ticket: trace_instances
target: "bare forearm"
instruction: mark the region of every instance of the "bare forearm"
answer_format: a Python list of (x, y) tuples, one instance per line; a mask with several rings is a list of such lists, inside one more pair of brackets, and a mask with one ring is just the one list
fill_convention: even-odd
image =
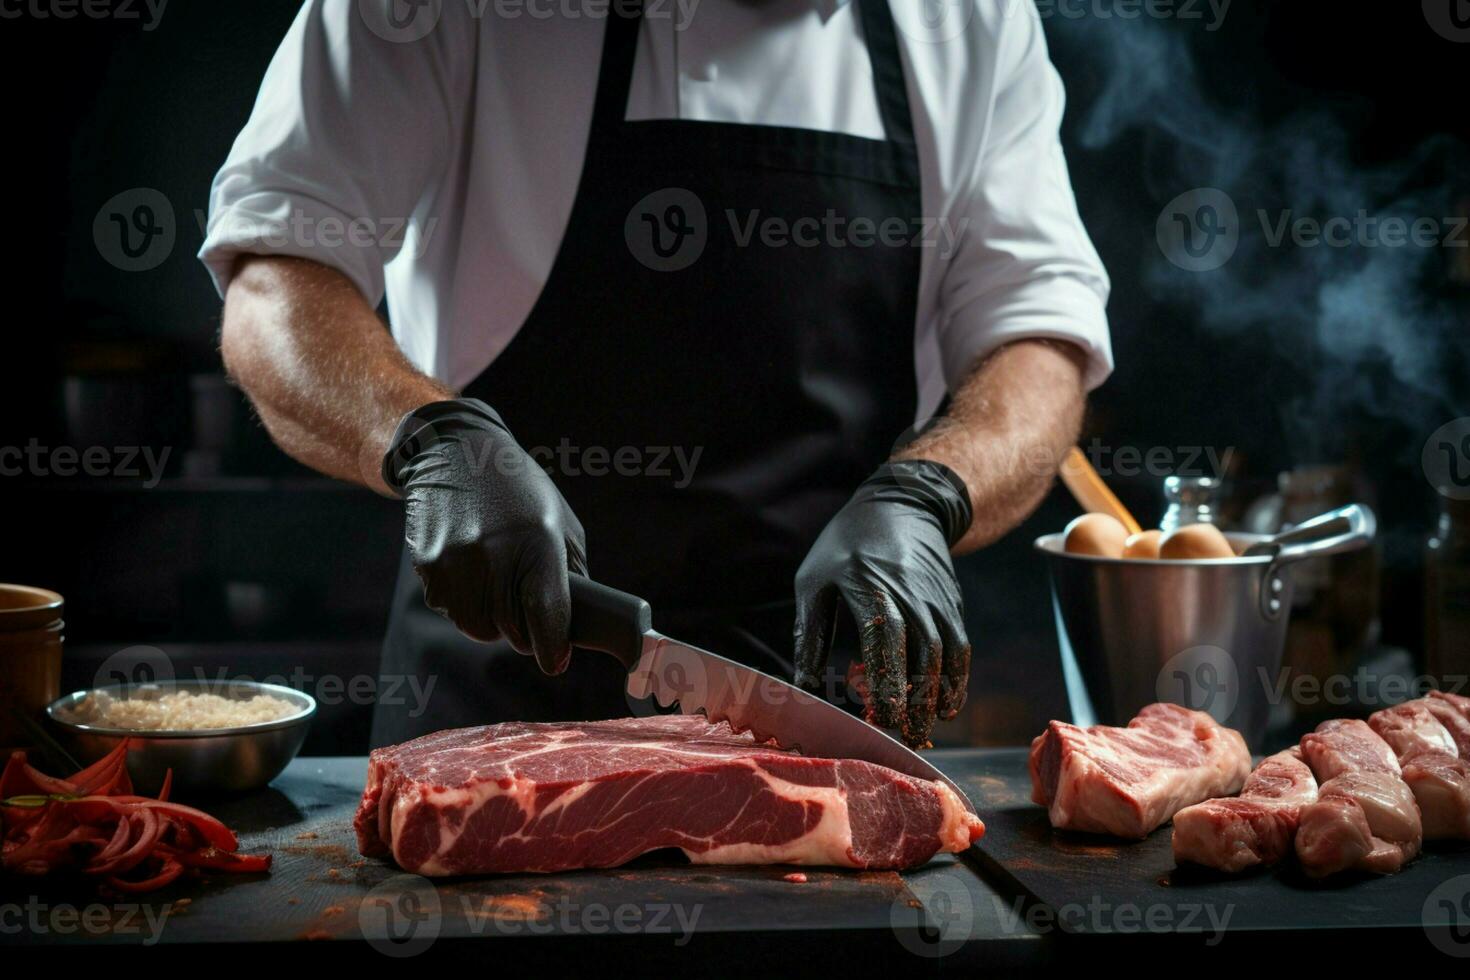
[(1085, 403), (1084, 383), (1085, 354), (1072, 344), (1029, 339), (1004, 346), (979, 364), (954, 394), (948, 415), (939, 424), (896, 454), (896, 458), (923, 458), (943, 463), (959, 474), (969, 488), (975, 517), (969, 531), (953, 550), (965, 554), (990, 544), (1016, 526), (1032, 512), (1049, 490), (1063, 455), (1079, 435)]
[(222, 331), (222, 351), (227, 370), (246, 391), (275, 442), (293, 458), (328, 475), (367, 486), (387, 495), (378, 464), (402, 415), (428, 402), (454, 396), (446, 387), (420, 372), (405, 358), (378, 317), (344, 275), (321, 264), (294, 258), (244, 257), (227, 292)]

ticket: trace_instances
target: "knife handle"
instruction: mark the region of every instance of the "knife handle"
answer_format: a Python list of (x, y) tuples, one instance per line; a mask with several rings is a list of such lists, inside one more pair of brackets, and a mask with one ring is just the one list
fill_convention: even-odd
[(642, 656), (644, 634), (651, 631), (651, 608), (645, 600), (594, 581), (584, 576), (571, 573), (569, 577), (571, 601), (570, 639), (572, 646), (611, 654), (622, 663), (625, 669), (631, 671)]

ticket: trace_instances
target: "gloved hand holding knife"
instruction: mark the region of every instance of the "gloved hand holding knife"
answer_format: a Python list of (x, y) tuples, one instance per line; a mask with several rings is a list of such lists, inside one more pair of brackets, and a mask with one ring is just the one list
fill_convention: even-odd
[[(431, 403), (408, 414), (399, 425), (383, 461), (383, 481), (406, 499), (406, 540), (429, 607), (450, 619), (466, 635), (486, 643), (502, 637), (551, 675), (565, 671), (570, 654), (568, 573), (587, 574), (586, 545), (583, 527), (543, 468), (519, 446), (498, 414), (481, 400), (461, 398)], [(910, 745), (926, 745), (935, 717), (952, 718), (964, 704), (971, 651), (964, 632), (960, 593), (948, 551), (971, 527), (971, 501), (963, 480), (946, 465), (928, 460), (904, 460), (884, 465), (864, 483), (816, 541), (797, 576), (796, 662), (798, 683), (811, 685), (826, 661), (839, 600), (861, 625), (861, 648), (869, 690), (869, 721), (898, 731)]]
[[(484, 643), (504, 637), (520, 653), (532, 655), (547, 674), (564, 672), (570, 655), (568, 573), (587, 574), (586, 543), (582, 526), (542, 467), (518, 445), (499, 415), (481, 400), (462, 398), (430, 403), (405, 416), (383, 460), (383, 481), (406, 499), (406, 537), (414, 567), (424, 584), (426, 605), (450, 619), (465, 634)], [(797, 576), (797, 682), (811, 685), (827, 658), (838, 602), (844, 602), (862, 628), (861, 647), (870, 692), (869, 717), (881, 727), (898, 729), (908, 744), (925, 745), (936, 716), (952, 718), (964, 703), (970, 656), (949, 548), (971, 527), (971, 503), (962, 479), (945, 465), (924, 459), (887, 463), (863, 484), (817, 540)]]
[(383, 481), (406, 499), (406, 537), (415, 570), (423, 581), (426, 605), (452, 620), (467, 636), (485, 643), (504, 637), (519, 653), (533, 655), (543, 671), (554, 675), (565, 670), (570, 656), (568, 572), (587, 572), (585, 535), (581, 524), (543, 468), (518, 444), (498, 414), (481, 400), (461, 398), (427, 404), (403, 418), (383, 460)]

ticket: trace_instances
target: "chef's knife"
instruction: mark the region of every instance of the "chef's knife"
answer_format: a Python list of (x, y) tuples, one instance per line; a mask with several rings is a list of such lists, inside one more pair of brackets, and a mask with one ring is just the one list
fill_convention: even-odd
[(865, 721), (788, 683), (754, 669), (662, 635), (652, 629), (650, 605), (642, 599), (574, 574), (571, 578), (571, 645), (614, 655), (628, 671), (627, 694), (642, 700), (651, 696), (665, 708), (677, 702), (682, 714), (702, 714), (712, 721), (727, 721), (736, 731), (745, 731), (811, 757), (864, 760), (916, 778), (945, 783), (972, 814), (977, 811), (961, 788), (921, 756)]

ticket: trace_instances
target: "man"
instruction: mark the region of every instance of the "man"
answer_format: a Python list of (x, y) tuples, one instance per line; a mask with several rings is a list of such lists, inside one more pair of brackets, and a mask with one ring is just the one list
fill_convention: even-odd
[[(1078, 219), (1057, 135), (1063, 97), (1033, 8), (1004, 0), (948, 4), (939, 23), (920, 21), (903, 0), (726, 0), (538, 6), (308, 0), (267, 73), (256, 108), (214, 185), (204, 258), (225, 298), (222, 354), (281, 448), (324, 473), (405, 498), (407, 546), (381, 670), (433, 676), (437, 688), (424, 714), (378, 706), (376, 745), (450, 725), (623, 713), (615, 664), (569, 651), (569, 574), (585, 574), (650, 600), (660, 631), (820, 687), (835, 624), (848, 613), (858, 627), (870, 718), (918, 746), (963, 703), (971, 658), (951, 556), (985, 546), (1019, 522), (1045, 494), (1063, 450), (1076, 439), (1086, 392), (1110, 372), (1105, 275)], [(948, 390), (944, 420), (903, 439)], [(386, 292), (392, 334), (374, 314)]]

